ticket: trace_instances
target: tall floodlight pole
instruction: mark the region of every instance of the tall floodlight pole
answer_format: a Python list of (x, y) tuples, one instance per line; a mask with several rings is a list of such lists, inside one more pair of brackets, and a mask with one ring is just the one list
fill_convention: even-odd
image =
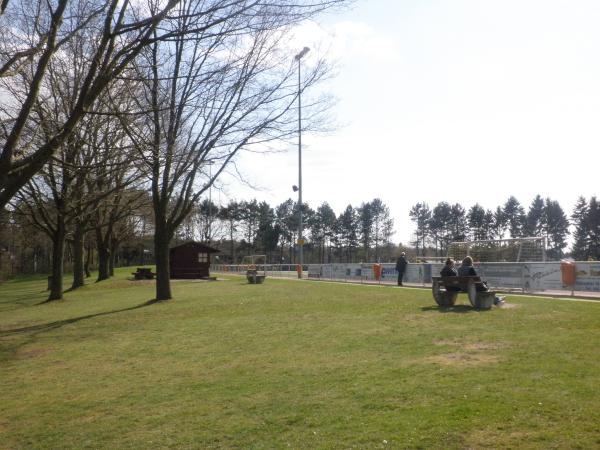
[(211, 160), (208, 160), (207, 163), (209, 166), (209, 194), (208, 217), (208, 243), (210, 246), (212, 239), (212, 166), (215, 162)]
[(303, 225), (302, 202), (302, 140), (301, 103), (301, 59), (307, 54), (310, 49), (308, 47), (304, 47), (301, 52), (296, 55), (295, 59), (298, 63), (298, 143), (299, 177), (299, 183), (298, 187), (299, 197), (298, 203), (299, 215), (299, 223), (298, 238), (299, 252), (300, 270), (297, 275), (301, 278), (302, 277), (303, 263)]

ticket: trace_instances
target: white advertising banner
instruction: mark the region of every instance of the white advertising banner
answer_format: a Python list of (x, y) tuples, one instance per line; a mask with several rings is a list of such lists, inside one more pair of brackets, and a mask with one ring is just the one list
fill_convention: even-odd
[(600, 262), (586, 262), (582, 263), (576, 263), (576, 279), (575, 290), (586, 291), (593, 291), (600, 292)]
[[(571, 286), (564, 285), (560, 262), (502, 263), (498, 263), (481, 263), (475, 265), (475, 269), (491, 288), (499, 288), (522, 289), (526, 292), (552, 290), (571, 290)], [(393, 263), (381, 264), (381, 274), (378, 281), (375, 276), (374, 264), (345, 264), (309, 265), (309, 278), (318, 279), (377, 282), (384, 284), (396, 284), (398, 275)], [(576, 282), (573, 289), (579, 291), (589, 291), (600, 292), (600, 262), (576, 262)], [(431, 276), (439, 276), (443, 265), (439, 263), (408, 264), (403, 280), (408, 283), (426, 284), (431, 283)]]

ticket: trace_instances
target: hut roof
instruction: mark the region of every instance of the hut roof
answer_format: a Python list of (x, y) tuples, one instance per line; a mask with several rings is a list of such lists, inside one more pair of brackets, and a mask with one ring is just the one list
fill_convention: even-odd
[(190, 241), (185, 243), (171, 248), (170, 250), (172, 251), (175, 249), (177, 249), (185, 247), (190, 247), (195, 248), (205, 253), (217, 253), (221, 251), (219, 250), (211, 247), (205, 244), (198, 242), (194, 241)]

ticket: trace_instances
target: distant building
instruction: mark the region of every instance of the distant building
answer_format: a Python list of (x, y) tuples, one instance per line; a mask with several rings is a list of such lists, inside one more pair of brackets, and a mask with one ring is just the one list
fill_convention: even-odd
[(209, 277), (209, 271), (211, 260), (211, 255), (220, 251), (204, 244), (196, 242), (188, 242), (170, 249), (170, 277), (173, 279), (200, 279)]

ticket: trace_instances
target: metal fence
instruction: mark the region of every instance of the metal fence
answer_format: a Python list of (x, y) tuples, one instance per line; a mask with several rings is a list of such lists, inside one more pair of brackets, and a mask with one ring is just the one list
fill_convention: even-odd
[[(288, 278), (298, 278), (297, 265), (289, 264), (278, 264), (280, 265), (268, 264), (242, 265), (217, 265), (211, 264), (211, 272), (221, 273), (225, 274), (229, 273), (234, 274), (245, 275), (246, 271), (251, 268), (256, 268), (258, 273), (263, 273), (268, 276)], [(305, 278), (308, 269), (306, 265), (304, 267), (305, 271), (303, 275)]]
[[(527, 292), (560, 291), (569, 291), (600, 292), (600, 262), (575, 262), (576, 281), (574, 285), (566, 285), (563, 281), (563, 267), (560, 262), (533, 262), (523, 263), (489, 262), (475, 265), (476, 270), (491, 288)], [(392, 285), (397, 283), (397, 274), (394, 264), (383, 264), (362, 263), (358, 264), (305, 264), (302, 269), (302, 278), (348, 282)], [(408, 265), (403, 282), (426, 286), (431, 283), (431, 277), (438, 275), (443, 265), (439, 263), (417, 263)], [(298, 265), (256, 265), (257, 270), (273, 277), (298, 278)], [(249, 267), (248, 265), (212, 265), (212, 272), (223, 273), (244, 274)]]

